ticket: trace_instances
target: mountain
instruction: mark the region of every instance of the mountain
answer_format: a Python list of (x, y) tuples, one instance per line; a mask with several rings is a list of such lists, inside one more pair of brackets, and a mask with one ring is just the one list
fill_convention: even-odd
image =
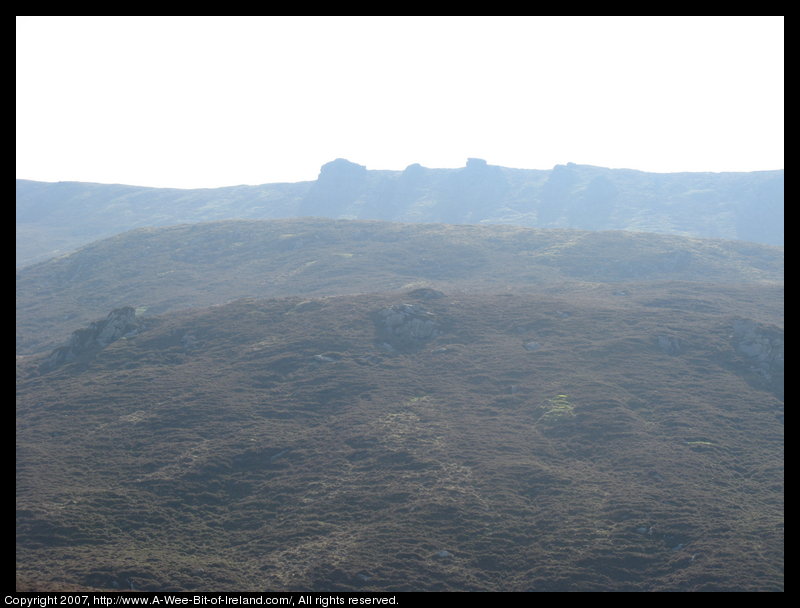
[[(18, 267), (16, 277), (16, 591), (782, 591), (784, 587), (784, 247), (769, 243), (782, 223), (783, 173), (658, 175), (571, 165), (540, 172), (506, 169), (472, 158), (464, 169), (434, 170), (415, 165), (402, 172), (371, 171), (342, 159), (324, 166), (316, 182), (195, 191), (18, 182)], [(694, 231), (738, 238), (686, 236)]]
[[(593, 283), (575, 280), (484, 292), (424, 286), (362, 294), (238, 299), (224, 304), (146, 317), (122, 306), (81, 328), (55, 353), (17, 358), (17, 590), (24, 590), (279, 591), (779, 591), (783, 589), (783, 323), (782, 285), (743, 281), (736, 285), (672, 280)], [(556, 259), (549, 267), (557, 278), (570, 270), (612, 273), (602, 259), (593, 267), (589, 249), (571, 259), (569, 249), (589, 245), (596, 235), (577, 233), (559, 249), (559, 237), (533, 233)], [(523, 229), (482, 226), (485, 235), (525, 238)], [(632, 234), (600, 235), (620, 248)], [(462, 273), (470, 280), (474, 262), (468, 256)], [(356, 261), (361, 241), (352, 241), (349, 258)], [(706, 242), (689, 252), (713, 256)], [(360, 223), (331, 224), (365, 231)], [(324, 287), (320, 275), (307, 288)], [(185, 235), (199, 226), (174, 228)]]
[(457, 169), (430, 169), (414, 163), (402, 171), (371, 170), (342, 158), (323, 165), (317, 180), (310, 182), (186, 190), (69, 182), (50, 183), (16, 180), (17, 266), (22, 266), (67, 252), (101, 238), (112, 236), (135, 228), (230, 219), (269, 219), (313, 216), (337, 219), (373, 219), (404, 222), (507, 224), (544, 228), (572, 228), (588, 230), (632, 230), (689, 236), (736, 239), (775, 245), (783, 245), (784, 170), (738, 173), (650, 173), (626, 169), (610, 169), (570, 163), (547, 170), (513, 169), (490, 165), (481, 159), (469, 159), (465, 167)]
[(270, 297), (302, 294), (312, 296), (364, 293), (425, 286), (447, 291), (492, 292), (541, 292), (569, 281), (588, 285), (663, 280), (729, 284), (767, 284), (783, 282), (783, 249), (754, 243), (619, 231), (544, 230), (504, 225), (467, 225), (419, 224), (353, 220), (289, 219), (281, 220), (224, 221), (139, 229), (90, 244), (70, 254), (17, 270), (17, 353), (26, 355), (48, 351), (66, 342), (71, 332), (119, 307), (130, 306), (149, 316), (190, 307), (205, 307), (243, 297)]

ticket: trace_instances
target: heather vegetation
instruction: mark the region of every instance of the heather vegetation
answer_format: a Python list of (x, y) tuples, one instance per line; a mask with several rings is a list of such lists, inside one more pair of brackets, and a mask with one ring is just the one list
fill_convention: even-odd
[(394, 290), (429, 281), (452, 291), (538, 291), (566, 281), (588, 284), (664, 280), (769, 284), (783, 281), (783, 248), (744, 242), (635, 233), (536, 229), (511, 226), (478, 226), (310, 219), (264, 221), (227, 221), (140, 229), (94, 243), (71, 254), (17, 270), (17, 353), (26, 354), (52, 349), (66, 341), (71, 332), (121, 306), (135, 306), (150, 315), (192, 307), (219, 304), (240, 297), (268, 297), (297, 294), (326, 295)]
[[(553, 286), (541, 293), (460, 294), (430, 287), (361, 295), (237, 300), (224, 305), (140, 319), (136, 333), (42, 372), (37, 357), (18, 358), (17, 455), (17, 579), (19, 588), (125, 589), (129, 580), (142, 590), (706, 590), (766, 591), (783, 589), (783, 367), (778, 288), (683, 283)], [(732, 329), (743, 316), (760, 319), (747, 330), (774, 355), (760, 372), (756, 351), (739, 348)]]
[[(752, 242), (617, 230), (594, 231), (562, 227), (564, 217), (614, 219), (626, 188), (636, 193), (636, 171), (615, 182), (604, 171), (571, 166), (538, 175), (544, 203), (537, 211), (552, 227), (321, 218), (259, 219), (185, 218), (183, 225), (143, 225), (17, 270), (16, 589), (20, 591), (778, 591), (784, 589), (784, 362), (783, 247)], [(336, 163), (293, 200), (311, 213), (335, 185), (348, 215), (379, 212), (395, 218), (405, 200), (421, 200), (436, 179), (455, 188), (448, 213), (477, 212), (481, 198), (525, 191), (527, 175), (472, 160), (464, 172), (435, 175), (416, 165), (397, 175)], [(396, 208), (380, 206), (369, 194), (380, 180), (397, 180)], [(140, 200), (173, 214), (164, 191)], [(664, 191), (683, 192), (676, 181), (652, 177)], [(238, 210), (258, 207), (241, 191)], [(184, 192), (187, 210), (196, 209), (194, 194)], [(568, 209), (557, 202), (580, 191)], [(206, 211), (228, 205), (217, 199)]]

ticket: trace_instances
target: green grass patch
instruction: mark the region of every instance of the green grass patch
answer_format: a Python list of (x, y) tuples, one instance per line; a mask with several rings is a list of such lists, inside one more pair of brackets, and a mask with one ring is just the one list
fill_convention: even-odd
[(574, 409), (575, 407), (567, 394), (560, 394), (546, 400), (543, 405), (543, 412), (537, 422), (543, 424), (550, 426), (559, 424), (572, 419), (575, 417)]

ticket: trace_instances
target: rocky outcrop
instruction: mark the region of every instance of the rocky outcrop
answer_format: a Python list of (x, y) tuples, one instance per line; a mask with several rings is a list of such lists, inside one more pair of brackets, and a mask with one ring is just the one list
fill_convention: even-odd
[(377, 313), (375, 321), (379, 344), (384, 350), (408, 351), (417, 349), (426, 342), (440, 335), (442, 330), (436, 315), (428, 311), (418, 304), (409, 304), (405, 303), (384, 308)]
[(783, 330), (773, 326), (765, 326), (748, 319), (737, 319), (733, 324), (732, 344), (737, 353), (744, 356), (751, 365), (751, 370), (770, 382), (779, 379), (782, 383), (784, 370), (784, 335)]
[(655, 341), (658, 348), (668, 355), (679, 355), (682, 351), (682, 346), (680, 340), (675, 337), (662, 334), (657, 336)]
[(483, 159), (469, 158), (465, 167), (435, 169), (412, 163), (403, 171), (373, 169), (339, 158), (322, 166), (317, 180), (297, 183), (282, 183), (187, 190), (73, 182), (48, 183), (16, 179), (16, 219), (27, 237), (17, 239), (17, 266), (21, 267), (134, 228), (234, 219), (267, 219), (310, 216), (344, 219), (375, 219), (405, 222), (437, 222), (481, 224), (507, 224), (543, 228), (573, 228), (591, 230), (628, 230), (677, 234), (694, 237), (735, 239), (781, 246), (784, 241), (784, 170), (731, 173), (654, 173), (571, 164), (545, 169), (513, 169), (489, 164)]
[(341, 157), (322, 166), (317, 180), (301, 203), (299, 210), (300, 214), (305, 216), (336, 217), (344, 213), (347, 208), (363, 195), (367, 185), (367, 170), (365, 166), (353, 163)]
[(75, 360), (81, 356), (104, 348), (120, 338), (134, 335), (140, 331), (134, 308), (130, 307), (123, 307), (111, 311), (105, 320), (92, 322), (89, 326), (75, 331), (67, 344), (54, 350), (40, 366), (41, 371), (48, 371)]

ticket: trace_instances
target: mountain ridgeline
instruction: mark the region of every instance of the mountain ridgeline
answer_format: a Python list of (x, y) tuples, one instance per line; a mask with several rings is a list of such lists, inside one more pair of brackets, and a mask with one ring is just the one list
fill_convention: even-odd
[(630, 230), (699, 237), (736, 239), (774, 245), (783, 245), (784, 170), (734, 173), (650, 173), (626, 169), (611, 169), (570, 163), (547, 170), (514, 169), (491, 165), (480, 159), (469, 159), (462, 169), (430, 169), (414, 163), (402, 171), (372, 170), (341, 158), (323, 165), (317, 181), (189, 190), (71, 182), (48, 183), (17, 180), (17, 266), (24, 265), (64, 253), (95, 240), (140, 227), (231, 219), (264, 219), (310, 217), (466, 224), (506, 224), (543, 228), (571, 228), (587, 230)]
[(18, 181), (18, 266), (16, 276), (16, 591), (688, 591), (782, 591), (784, 587), (784, 330), (783, 171), (733, 174), (655, 174), (572, 165), (541, 171), (505, 169), (472, 158), (462, 169), (375, 171), (341, 159), (324, 166), (316, 182), (195, 190)]

